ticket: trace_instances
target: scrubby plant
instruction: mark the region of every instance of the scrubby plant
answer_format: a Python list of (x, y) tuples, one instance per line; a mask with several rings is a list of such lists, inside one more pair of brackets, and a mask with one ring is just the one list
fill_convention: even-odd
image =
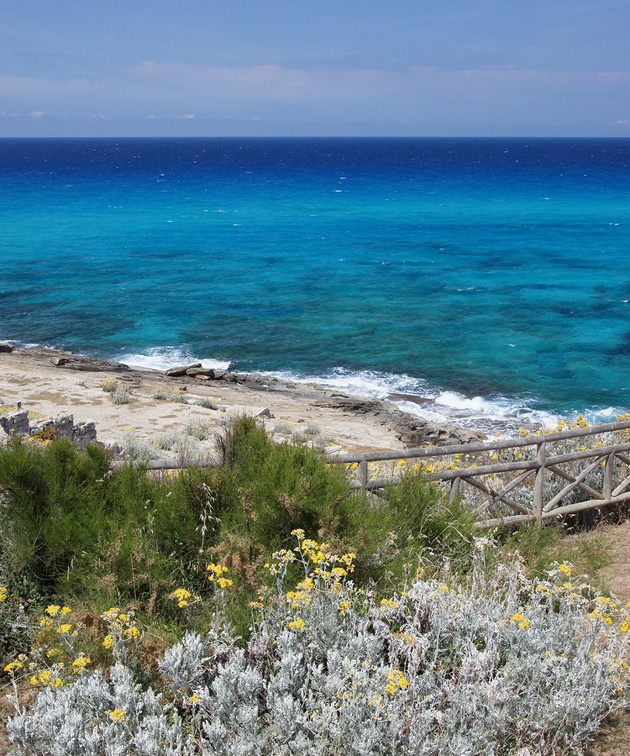
[[(442, 581), (424, 578), (420, 569), (400, 593), (385, 597), (358, 588), (352, 581), (355, 554), (334, 554), (325, 543), (309, 539), (297, 529), (298, 547), (277, 551), (268, 564), (274, 587), (252, 604), (254, 632), (246, 645), (240, 644), (224, 621), (215, 623), (205, 636), (191, 631), (164, 652), (158, 663), (162, 678), (139, 684), (124, 632), (110, 638), (115, 661), (109, 671), (88, 670), (59, 685), (46, 684), (31, 709), (18, 708), (7, 727), (19, 754), (93, 753), (98, 754), (240, 754), (397, 755), (449, 756), (456, 753), (554, 755), (579, 753), (607, 713), (624, 704), (623, 693), (628, 684), (627, 643), (629, 626), (628, 608), (591, 590), (563, 563), (541, 580), (527, 580), (517, 562), (488, 573), (483, 567), (487, 538), (476, 542), (477, 565), (464, 583), (446, 569)], [(23, 671), (17, 665), (6, 672), (14, 679)], [(226, 574), (224, 569), (210, 570), (215, 577)], [(109, 610), (116, 622), (121, 610)]]
[(153, 398), (159, 400), (165, 400), (174, 402), (179, 403), (188, 404), (189, 402), (188, 398), (185, 394), (181, 392), (177, 393), (170, 392), (162, 390), (156, 390), (153, 394)]
[(192, 420), (185, 426), (184, 433), (200, 441), (208, 439), (212, 433), (212, 427), (207, 421), (201, 418), (197, 418)]
[(205, 398), (195, 399), (194, 404), (203, 408), (214, 410), (218, 410), (219, 406), (213, 400), (203, 397)]
[(158, 451), (155, 445), (144, 439), (132, 433), (127, 433), (124, 437), (122, 446), (124, 455), (126, 459), (136, 462), (147, 462), (158, 457)]
[(126, 387), (121, 387), (116, 390), (111, 394), (112, 400), (114, 404), (128, 404), (130, 400), (130, 390)]
[(290, 435), (293, 433), (293, 429), (290, 424), (285, 422), (281, 422), (274, 425), (273, 432), (276, 433), (286, 435)]

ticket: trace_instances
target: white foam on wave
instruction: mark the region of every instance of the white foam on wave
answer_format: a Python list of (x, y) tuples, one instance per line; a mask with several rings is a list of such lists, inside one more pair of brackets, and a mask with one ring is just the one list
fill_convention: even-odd
[(403, 374), (397, 374), (375, 371), (353, 371), (340, 367), (335, 367), (329, 373), (314, 375), (298, 375), (289, 371), (262, 373), (288, 381), (307, 384), (314, 383), (328, 389), (332, 389), (355, 396), (386, 398), (392, 393), (405, 393), (417, 395), (421, 397), (434, 396), (435, 392), (426, 381)]
[[(267, 374), (298, 383), (313, 383), (351, 395), (387, 399), (404, 411), (434, 422), (446, 423), (477, 430), (482, 430), (487, 433), (516, 433), (522, 425), (548, 428), (555, 428), (562, 416), (536, 407), (534, 402), (522, 398), (498, 396), (489, 397), (469, 396), (450, 390), (443, 390), (431, 385), (428, 381), (403, 374), (386, 373), (377, 371), (353, 371), (342, 368), (335, 368), (328, 373), (321, 375), (298, 376), (290, 372)], [(405, 394), (418, 397), (418, 401), (392, 396), (392, 394)]]
[(169, 368), (200, 362), (204, 368), (227, 370), (230, 366), (230, 361), (215, 359), (200, 359), (191, 354), (188, 350), (170, 346), (150, 348), (146, 352), (134, 353), (126, 353), (118, 355), (116, 359), (133, 367), (138, 367), (161, 370), (165, 370)]

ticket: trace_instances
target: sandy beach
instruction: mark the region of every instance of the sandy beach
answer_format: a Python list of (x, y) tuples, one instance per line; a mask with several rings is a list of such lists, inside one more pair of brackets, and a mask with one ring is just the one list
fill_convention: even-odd
[[(90, 357), (44, 348), (24, 348), (2, 345), (0, 353), (0, 405), (5, 415), (14, 412), (19, 404), (32, 420), (72, 414), (76, 425), (94, 421), (100, 443), (121, 445), (130, 437), (150, 442), (168, 431), (181, 432), (192, 423), (219, 429), (232, 416), (245, 413), (258, 417), (268, 430), (280, 439), (309, 438), (330, 451), (398, 450), (415, 446), (475, 441), (483, 434), (428, 421), (402, 411), (389, 401), (351, 396), (312, 384), (298, 384), (258, 375), (203, 371), (181, 376), (169, 376), (164, 372), (98, 360)], [(128, 403), (118, 405), (103, 387), (114, 383), (128, 394)]]

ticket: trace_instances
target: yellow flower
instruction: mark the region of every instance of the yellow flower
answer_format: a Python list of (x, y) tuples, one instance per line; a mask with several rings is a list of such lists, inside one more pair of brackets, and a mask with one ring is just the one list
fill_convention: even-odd
[(530, 622), (523, 614), (519, 613), (515, 613), (510, 619), (511, 622), (515, 622), (519, 628), (525, 630), (529, 628)]
[(356, 554), (353, 552), (349, 552), (342, 555), (339, 560), (340, 561), (345, 564), (347, 568), (350, 572), (354, 571), (354, 562), (356, 558)]
[(45, 610), (48, 615), (52, 616), (56, 616), (59, 611), (60, 611), (61, 607), (58, 605), (49, 605)]
[(13, 676), (14, 672), (23, 667), (23, 663), (16, 661), (8, 663), (3, 670)]
[(7, 588), (1, 585), (0, 586), (0, 602), (6, 600), (8, 593)]
[(60, 610), (59, 614), (64, 615), (72, 612), (72, 610), (71, 608), (67, 606), (63, 606)]
[(138, 627), (134, 626), (131, 626), (124, 631), (126, 635), (133, 639), (136, 639), (140, 637), (141, 633)]
[(188, 699), (190, 703), (197, 703), (201, 702), (202, 699), (200, 695), (196, 693), (194, 693)]
[(630, 625), (627, 620), (624, 620), (621, 624), (618, 630), (622, 633), (628, 632), (629, 629), (630, 631)]
[(388, 682), (383, 690), (393, 696), (400, 689), (406, 689), (409, 684), (407, 679), (404, 675), (402, 671), (392, 668), (388, 674)]
[(302, 618), (298, 616), (295, 620), (289, 621), (288, 626), (289, 630), (300, 630), (305, 627), (305, 623)]
[[(211, 563), (207, 566), (206, 570), (210, 573), (208, 576), (208, 581), (214, 581), (216, 577), (218, 580), (222, 575), (228, 571), (228, 567), (224, 566), (225, 565)], [(222, 588), (226, 587), (225, 585), (221, 585)], [(223, 580), (227, 580), (225, 577)], [(220, 582), (219, 580), (216, 582)], [(232, 584), (230, 580), (230, 584)]]
[(61, 634), (65, 634), (69, 633), (72, 629), (72, 625), (68, 623), (63, 624), (58, 627), (57, 632)]
[(200, 600), (200, 597), (191, 593), (191, 592), (184, 588), (177, 588), (173, 593), (169, 595), (169, 598), (176, 600), (179, 608), (183, 608), (189, 605), (190, 601), (196, 601)]
[(102, 644), (106, 649), (110, 649), (113, 647), (114, 643), (113, 638), (111, 634), (107, 634), (102, 642)]
[(398, 607), (398, 603), (397, 602), (390, 599), (384, 598), (383, 598), (380, 603), (382, 609), (390, 608), (394, 608)]
[(571, 576), (573, 572), (572, 567), (571, 565), (564, 563), (563, 563), (558, 566), (558, 569), (564, 573), (568, 576)]
[(315, 583), (311, 577), (306, 577), (305, 579), (299, 582), (296, 586), (297, 589), (305, 591), (310, 591), (315, 587)]
[(112, 720), (119, 722), (123, 721), (125, 717), (125, 713), (123, 709), (117, 708), (113, 710), (109, 710), (106, 712)]
[(90, 657), (84, 656), (77, 657), (72, 663), (72, 666), (78, 669), (84, 669), (91, 661)]

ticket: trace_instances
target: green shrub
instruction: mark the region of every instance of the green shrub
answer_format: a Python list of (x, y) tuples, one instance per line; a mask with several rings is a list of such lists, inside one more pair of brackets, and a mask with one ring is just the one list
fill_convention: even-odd
[(70, 441), (61, 438), (37, 449), (17, 438), (0, 450), (0, 490), (5, 490), (4, 504), (0, 512), (1, 525), (10, 535), (9, 548), (16, 570), (25, 570), (39, 585), (51, 587), (60, 575), (71, 568), (73, 562), (93, 541), (98, 531), (102, 512), (102, 499), (100, 488), (109, 466), (109, 453), (102, 448), (91, 444), (83, 451), (77, 450)]
[[(222, 464), (215, 467), (192, 467), (175, 474), (155, 474), (141, 464), (146, 454), (135, 453), (136, 462), (110, 471), (108, 453), (96, 446), (80, 451), (63, 439), (38, 449), (16, 439), (0, 452), (0, 485), (8, 502), (2, 511), (4, 532), (12, 534), (6, 546), (17, 569), (28, 575), (45, 595), (65, 595), (69, 601), (87, 601), (100, 609), (107, 604), (128, 602), (147, 615), (170, 620), (175, 614), (165, 597), (181, 584), (201, 595), (209, 590), (204, 570), (209, 561), (231, 566), (238, 584), (231, 600), (231, 614), (245, 616), (242, 611), (260, 579), (260, 569), (277, 549), (290, 548), (294, 529), (304, 530), (307, 537), (324, 541), (341, 552), (357, 552), (357, 579), (362, 582), (380, 580), (391, 585), (401, 581), (409, 563), (415, 564), (428, 550), (450, 557), (454, 566), (464, 565), (471, 551), (472, 516), (458, 504), (446, 504), (438, 491), (420, 475), (408, 475), (380, 499), (353, 494), (342, 466), (328, 464), (322, 453), (307, 446), (274, 443), (256, 420), (242, 416), (217, 439)], [(188, 447), (180, 455), (191, 456)]]

